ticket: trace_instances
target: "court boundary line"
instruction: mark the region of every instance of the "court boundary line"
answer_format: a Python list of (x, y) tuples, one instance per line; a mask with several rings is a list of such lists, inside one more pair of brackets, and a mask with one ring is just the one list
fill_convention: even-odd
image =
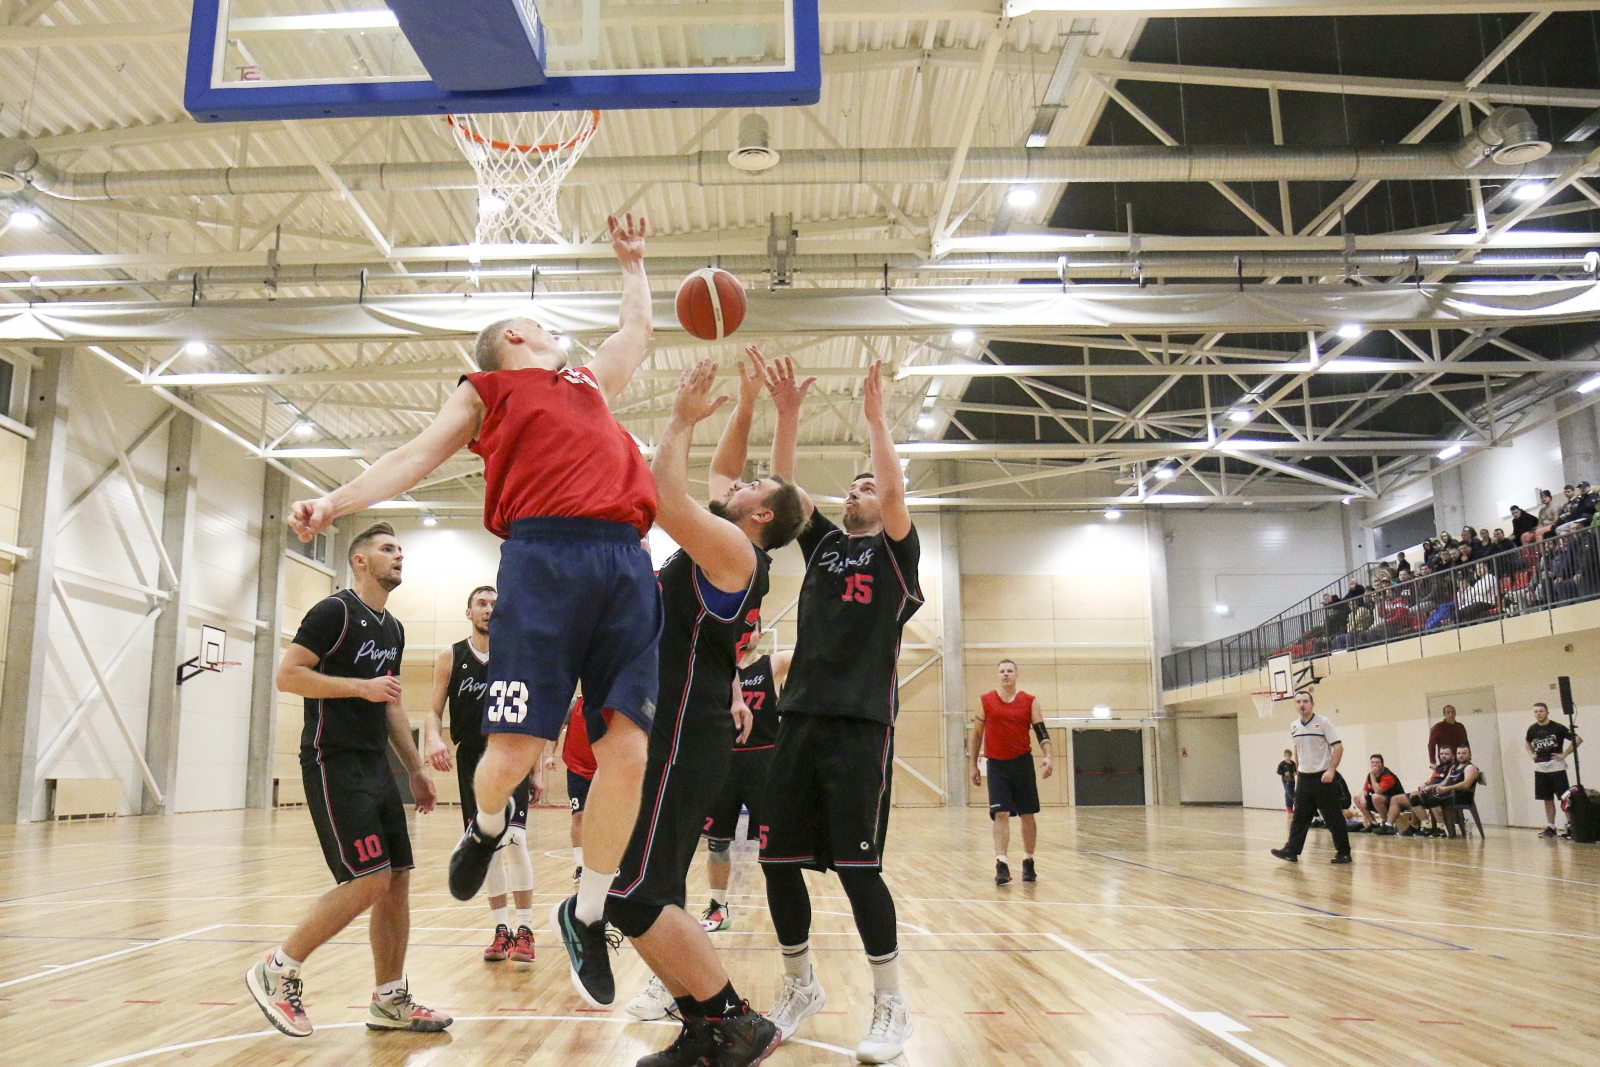
[(93, 964), (121, 957), (147, 949), (182, 940), (217, 929), (233, 925), (228, 923), (217, 923), (113, 952), (70, 963), (0, 982), (1, 989), (31, 981), (50, 977)]
[(1194, 1025), (1267, 1067), (1288, 1067), (1284, 1063), (1263, 1052), (1235, 1035), (1235, 1030), (1249, 1032), (1249, 1028), (1221, 1012), (1199, 1012), (1183, 1007), (1178, 1002), (1089, 954), (1053, 932), (1047, 932), (1042, 935), (1077, 957), (1116, 979), (1123, 984), (1176, 1013)]

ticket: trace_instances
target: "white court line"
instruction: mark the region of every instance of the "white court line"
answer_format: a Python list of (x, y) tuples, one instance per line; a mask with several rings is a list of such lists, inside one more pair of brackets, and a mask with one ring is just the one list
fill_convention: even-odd
[(1185, 1008), (1172, 999), (1132, 978), (1053, 933), (1046, 932), (1043, 936), (1126, 985), (1176, 1013), (1267, 1067), (1286, 1067), (1286, 1065), (1235, 1036), (1235, 1032), (1248, 1032), (1249, 1028), (1219, 1012), (1197, 1012)]
[[(96, 1062), (87, 1067), (112, 1067), (168, 1053), (228, 1042), (268, 1037), (282, 1036), (274, 1028), (260, 1031), (204, 1039), (161, 1047)], [(546, 1016), (507, 1014), (482, 1017), (467, 1016), (457, 1017), (455, 1022), (559, 1021), (631, 1025), (641, 1022), (630, 1018), (598, 1018), (578, 1016)], [(809, 1039), (791, 1038), (789, 1043), (802, 1044), (842, 1054), (854, 1060), (855, 1051)], [(364, 1026), (363, 1022), (316, 1025), (315, 1031), (349, 1028)], [(650, 1021), (644, 1025), (675, 1026), (679, 1024), (669, 1021)]]
[(34, 980), (49, 977), (82, 967), (124, 956), (129, 954), (191, 937), (232, 924), (217, 923), (176, 935), (113, 952), (66, 964), (56, 966), (0, 983), (0, 989)]

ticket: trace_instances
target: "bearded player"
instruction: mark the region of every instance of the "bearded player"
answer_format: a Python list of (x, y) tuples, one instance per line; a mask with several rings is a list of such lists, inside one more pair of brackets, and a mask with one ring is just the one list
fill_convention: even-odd
[(597, 763), (584, 830), (585, 866), (576, 895), (556, 904), (551, 919), (568, 952), (574, 986), (593, 1006), (609, 1007), (615, 996), (605, 931), (605, 899), (637, 816), (648, 734), (654, 714), (660, 605), (651, 559), (640, 543), (655, 519), (657, 492), (635, 439), (617, 423), (609, 408), (644, 360), (652, 333), (650, 289), (643, 264), (646, 226), (628, 216), (625, 224), (608, 218), (614, 252), (622, 268), (618, 331), (599, 346), (589, 364), (574, 369), (554, 337), (530, 318), (509, 318), (481, 331), (475, 353), (480, 372), (465, 375), (434, 421), (417, 438), (382, 457), (352, 482), (320, 498), (295, 503), (288, 522), (307, 541), (336, 519), (407, 491), (465, 446), (484, 458), (485, 526), (504, 540), (497, 582), (502, 598), (490, 622), (492, 647), (484, 721), (487, 744), (473, 781), (479, 811), (450, 858), (449, 886), (454, 898), (468, 901), (479, 892), (513, 810), (511, 796), (556, 737), (577, 686), (582, 686), (587, 730)]

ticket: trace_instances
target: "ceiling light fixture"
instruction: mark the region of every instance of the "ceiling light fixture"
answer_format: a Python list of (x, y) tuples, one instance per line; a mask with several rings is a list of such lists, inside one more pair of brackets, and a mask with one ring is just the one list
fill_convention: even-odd
[(1226, 616), (1231, 614), (1231, 606), (1225, 603), (1217, 603), (1213, 605), (1213, 612), (1220, 616)]
[(1120, 520), (1123, 516), (1122, 511), (1114, 507), (1108, 507), (1103, 514), (1105, 519), (1114, 522)]
[(1463, 446), (1458, 443), (1448, 446), (1436, 454), (1439, 460), (1450, 460), (1460, 455), (1463, 451)]
[(1545, 195), (1547, 188), (1544, 182), (1526, 182), (1517, 186), (1513, 193), (1514, 198), (1521, 201), (1529, 201), (1537, 199)]
[(937, 420), (931, 413), (920, 415), (916, 423), (919, 429), (926, 430), (932, 429), (935, 425)]
[(491, 192), (480, 196), (478, 200), (478, 207), (481, 214), (492, 215), (503, 211), (507, 205), (506, 199), (499, 194)]
[(1006, 196), (1006, 202), (1008, 206), (1019, 209), (1031, 207), (1038, 201), (1039, 197), (1038, 191), (1030, 187), (1017, 187), (1010, 190)]
[(1025, 145), (1028, 148), (1038, 148), (1045, 147), (1048, 143), (1049, 137), (1049, 133), (1031, 132), (1026, 136)]
[(12, 225), (20, 229), (33, 229), (38, 227), (42, 220), (36, 212), (26, 209), (20, 209), (10, 213), (9, 220)]
[(437, 526), (439, 521), (436, 515), (431, 512), (424, 512), (420, 520), (422, 525), (429, 528)]
[(1600, 388), (1600, 375), (1595, 375), (1583, 381), (1576, 387), (1576, 391), (1582, 394), (1587, 394)]
[(1227, 416), (1228, 421), (1233, 423), (1240, 424), (1248, 422), (1252, 418), (1251, 411), (1241, 408), (1230, 410)]
[(958, 345), (967, 345), (972, 343), (976, 337), (975, 331), (965, 328), (953, 330), (950, 336), (951, 341)]
[(1093, 717), (1099, 719), (1108, 719), (1112, 717), (1112, 710), (1109, 706), (1103, 705), (1095, 705), (1092, 709)]
[(193, 340), (185, 343), (182, 350), (184, 355), (191, 356), (200, 356), (205, 355), (208, 351), (208, 346), (204, 341)]
[(1154, 476), (1158, 479), (1164, 481), (1172, 481), (1176, 476), (1176, 471), (1170, 467), (1163, 466), (1158, 468), (1154, 472)]
[(307, 419), (301, 419), (296, 422), (292, 428), (293, 435), (300, 440), (308, 440), (315, 434), (316, 430), (315, 424)]
[(1350, 340), (1359, 339), (1363, 333), (1363, 327), (1358, 323), (1347, 323), (1338, 327), (1336, 332), (1339, 337), (1343, 339)]

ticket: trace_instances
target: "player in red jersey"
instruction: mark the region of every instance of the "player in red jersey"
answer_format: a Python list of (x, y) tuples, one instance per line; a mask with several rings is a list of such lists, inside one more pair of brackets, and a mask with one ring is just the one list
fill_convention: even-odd
[(577, 895), (558, 904), (551, 918), (568, 951), (574, 984), (587, 1001), (604, 1008), (615, 998), (603, 920), (606, 896), (636, 819), (654, 706), (661, 607), (649, 555), (640, 545), (656, 515), (653, 477), (632, 436), (617, 423), (609, 408), (644, 360), (652, 331), (650, 291), (643, 264), (646, 224), (608, 219), (614, 251), (623, 269), (618, 331), (600, 345), (587, 366), (572, 368), (556, 339), (532, 318), (508, 318), (484, 328), (477, 340), (478, 373), (466, 375), (430, 426), (408, 443), (382, 457), (352, 482), (320, 498), (294, 503), (288, 521), (304, 541), (325, 530), (333, 520), (407, 491), (465, 446), (484, 458), (485, 526), (504, 540), (497, 585), (502, 595), (490, 624), (492, 648), (483, 726), (488, 741), (473, 782), (480, 811), (450, 857), (451, 894), (464, 901), (477, 894), (505, 827), (512, 791), (539, 762), (545, 748), (557, 735), (578, 684), (585, 697), (585, 720), (597, 763), (584, 830), (585, 866)]
[(552, 751), (545, 757), (546, 772), (553, 772), (557, 765), (557, 752), (565, 766), (571, 816), (570, 837), (573, 848), (575, 865), (574, 883), (580, 882), (584, 863), (582, 830), (583, 816), (589, 791), (596, 769), (594, 755), (587, 736), (581, 696), (575, 703), (562, 733)]
[(997, 666), (998, 688), (982, 695), (971, 741), (971, 775), (974, 786), (982, 783), (979, 764), (980, 755), (987, 759), (989, 803), (996, 857), (996, 885), (1004, 885), (1012, 881), (1007, 856), (1010, 816), (1020, 816), (1024, 846), (1023, 881), (1036, 882), (1034, 852), (1037, 834), (1036, 817), (1040, 807), (1029, 734), (1030, 729), (1039, 741), (1043, 752), (1043, 777), (1049, 778), (1053, 771), (1053, 756), (1050, 738), (1033, 695), (1017, 689), (1018, 669), (1013, 659), (1002, 659)]

